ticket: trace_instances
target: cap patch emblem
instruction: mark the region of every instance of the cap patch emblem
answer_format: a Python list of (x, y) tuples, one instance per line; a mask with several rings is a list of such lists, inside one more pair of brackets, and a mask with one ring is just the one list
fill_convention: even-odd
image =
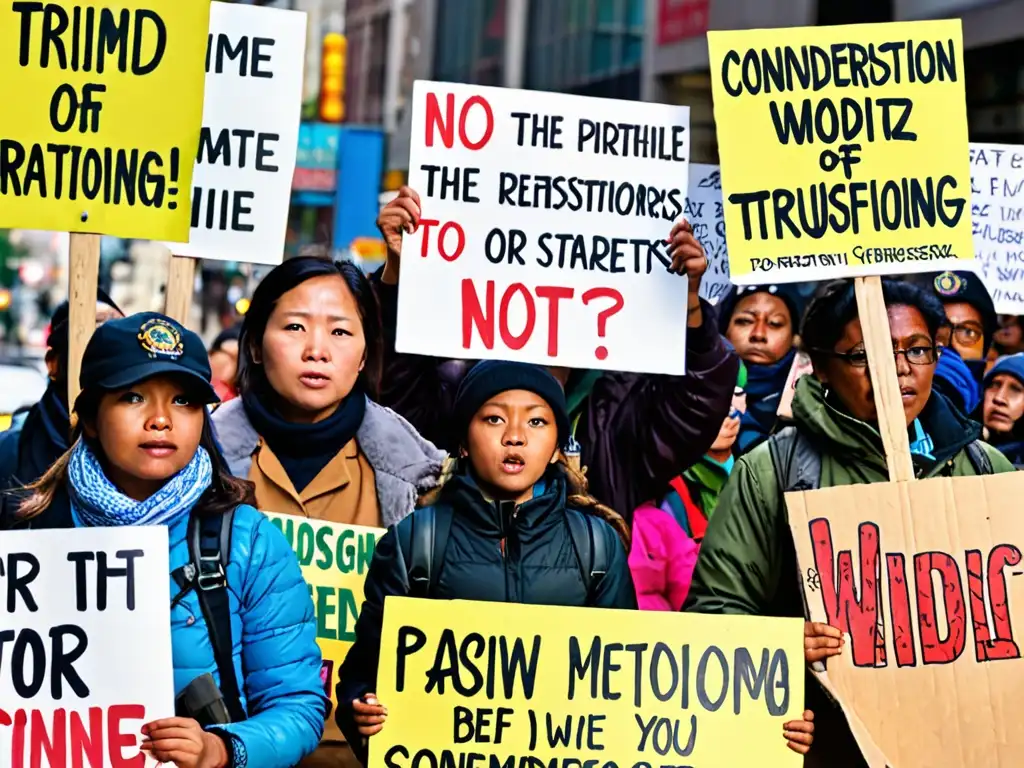
[(183, 343), (179, 331), (165, 320), (159, 319), (152, 319), (142, 325), (137, 337), (142, 348), (152, 357), (165, 357), (178, 358), (184, 353)]
[(937, 293), (943, 296), (950, 297), (956, 296), (965, 288), (966, 284), (964, 280), (959, 276), (952, 272), (947, 272), (942, 273), (935, 277), (934, 282), (934, 287)]

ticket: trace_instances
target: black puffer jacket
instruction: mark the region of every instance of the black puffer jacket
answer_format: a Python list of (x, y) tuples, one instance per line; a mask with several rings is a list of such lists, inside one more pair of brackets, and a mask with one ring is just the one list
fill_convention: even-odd
[[(432, 598), (563, 606), (636, 609), (636, 598), (625, 551), (612, 526), (595, 518), (594, 534), (605, 536), (605, 550), (611, 555), (607, 570), (589, 595), (569, 529), (566, 514), (566, 483), (559, 469), (553, 469), (547, 476), (542, 494), (518, 506), (486, 501), (471, 478), (457, 474), (445, 485), (438, 503), (451, 505), (454, 512), (448, 541)], [(339, 674), (337, 723), (365, 765), (366, 753), (355, 746), (363, 743), (352, 718), (351, 702), (376, 689), (384, 601), (387, 596), (409, 595), (407, 556), (411, 553), (413, 525), (427, 510), (418, 510), (390, 529), (378, 543), (365, 583), (365, 598), (356, 627), (356, 637)]]

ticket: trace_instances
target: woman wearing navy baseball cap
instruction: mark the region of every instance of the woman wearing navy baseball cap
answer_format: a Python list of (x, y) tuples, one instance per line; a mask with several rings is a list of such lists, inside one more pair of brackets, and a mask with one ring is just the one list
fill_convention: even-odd
[[(65, 497), (75, 527), (128, 526), (167, 526), (170, 545), (172, 642), (177, 716), (143, 725), (141, 748), (157, 760), (184, 768), (204, 767), (291, 768), (317, 746), (328, 705), (320, 679), (321, 654), (316, 644), (313, 608), (296, 559), (282, 534), (254, 507), (252, 486), (229, 475), (214, 441), (207, 406), (216, 401), (206, 349), (199, 337), (161, 314), (144, 313), (108, 322), (97, 330), (87, 346), (81, 366), (81, 392), (74, 407), (78, 420), (70, 449), (29, 490), (18, 511), (24, 519), (34, 518)], [(189, 705), (207, 672), (212, 674), (223, 698), (219, 717)], [(149, 599), (168, 599), (165, 592)]]

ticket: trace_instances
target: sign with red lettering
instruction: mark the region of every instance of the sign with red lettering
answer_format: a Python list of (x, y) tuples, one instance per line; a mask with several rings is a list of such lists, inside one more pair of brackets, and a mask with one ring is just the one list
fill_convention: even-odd
[(1014, 718), (1019, 694), (1024, 687), (1024, 661), (1021, 656), (1023, 576), (1024, 521), (1019, 512), (1019, 500), (1024, 494), (1024, 476), (1014, 473), (979, 477), (947, 478), (839, 487), (786, 496), (810, 620), (839, 626), (848, 640), (841, 655), (830, 660), (822, 679), (841, 703), (870, 767), (924, 768), (950, 764), (950, 754), (966, 765), (1015, 765), (1024, 746), (1024, 731), (997, 725)]
[(170, 626), (168, 540), (166, 527), (125, 527), (4, 532), (0, 539), (0, 765), (11, 768), (141, 768), (140, 746), (142, 725), (174, 714), (174, 689)]
[(689, 108), (498, 88), (420, 81), (415, 83), (409, 184), (421, 195), (421, 226), (403, 240), (396, 347), (403, 352), (462, 359), (509, 359), (548, 365), (673, 374), (684, 373), (688, 282), (667, 271), (671, 263), (669, 237), (673, 224), (684, 216), (689, 168)]

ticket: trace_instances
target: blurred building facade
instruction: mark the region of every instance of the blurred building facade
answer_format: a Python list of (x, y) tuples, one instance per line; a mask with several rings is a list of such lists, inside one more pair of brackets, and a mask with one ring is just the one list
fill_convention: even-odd
[(971, 140), (1024, 143), (1024, 0), (646, 0), (646, 13), (651, 22), (646, 29), (641, 95), (644, 100), (691, 106), (691, 158), (698, 162), (718, 162), (717, 141), (715, 136), (706, 34), (708, 30), (769, 28), (778, 27), (915, 20), (959, 17), (962, 21), (966, 53), (964, 66)]

